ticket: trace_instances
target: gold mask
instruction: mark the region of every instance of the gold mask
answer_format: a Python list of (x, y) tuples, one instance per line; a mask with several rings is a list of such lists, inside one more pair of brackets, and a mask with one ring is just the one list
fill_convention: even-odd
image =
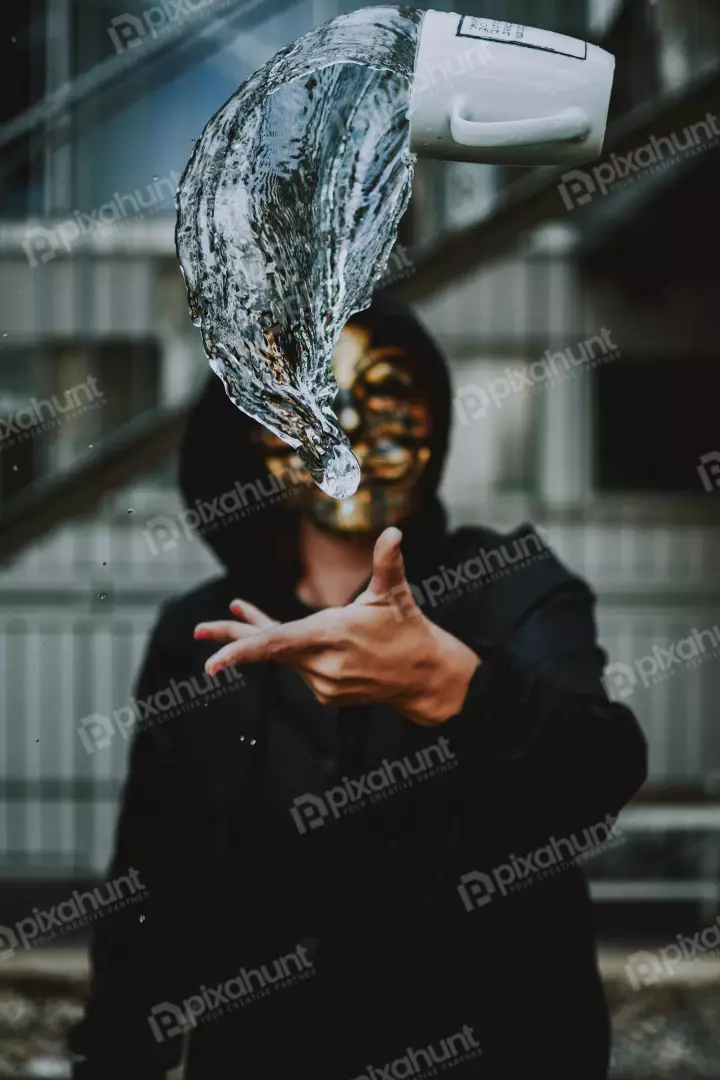
[[(399, 345), (373, 346), (373, 330), (358, 323), (349, 323), (341, 332), (333, 353), (332, 362), (339, 390), (333, 406), (362, 470), (361, 484), (354, 495), (344, 500), (332, 499), (312, 483), (303, 482), (291, 498), (292, 504), (318, 524), (336, 531), (362, 533), (379, 531), (408, 517), (415, 508), (418, 481), (430, 457), (431, 418), (429, 392), (419, 376), (411, 354)], [(310, 480), (295, 451), (260, 424), (253, 432), (262, 449), (267, 469), (280, 480), (287, 480), (288, 473), (303, 481)]]

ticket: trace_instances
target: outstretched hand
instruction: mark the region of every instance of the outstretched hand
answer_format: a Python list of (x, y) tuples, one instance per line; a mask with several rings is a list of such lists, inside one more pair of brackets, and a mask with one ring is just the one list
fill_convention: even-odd
[(234, 600), (229, 607), (236, 619), (198, 624), (194, 637), (226, 644), (205, 663), (206, 672), (213, 675), (226, 666), (263, 661), (281, 662), (297, 671), (321, 703), (335, 706), (389, 704), (410, 720), (426, 727), (443, 722), (461, 711), (472, 675), (480, 662), (479, 657), (463, 643), (425, 618), (416, 603), (406, 577), (400, 546), (402, 537), (398, 528), (388, 528), (379, 536), (374, 549), (372, 577), (368, 588), (349, 605), (326, 609), (294, 622), (278, 623), (247, 601)]

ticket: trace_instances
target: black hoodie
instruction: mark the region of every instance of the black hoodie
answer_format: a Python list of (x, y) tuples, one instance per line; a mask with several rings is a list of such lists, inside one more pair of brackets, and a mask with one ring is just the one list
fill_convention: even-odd
[[(98, 922), (93, 944), (93, 980), (86, 1018), (72, 1036), (71, 1048), (87, 1060), (76, 1067), (76, 1080), (158, 1080), (180, 1057), (182, 1027), (189, 1029), (188, 1080), (262, 1079), (299, 1071), (334, 1080), (429, 1075), (445, 1066), (457, 1077), (514, 1078), (542, 1068), (554, 1076), (601, 1080), (607, 1075), (609, 1044), (607, 1011), (596, 967), (592, 911), (584, 878), (573, 857), (603, 845), (614, 817), (646, 778), (646, 743), (630, 710), (608, 700), (601, 682), (605, 656), (596, 643), (592, 591), (560, 564), (529, 525), (506, 537), (475, 527), (448, 535), (437, 493), (449, 435), (450, 389), (443, 357), (407, 307), (380, 295), (360, 318), (409, 348), (430, 379), (435, 433), (417, 514), (402, 524), (407, 577), (424, 614), (470, 645), (482, 657), (460, 714), (437, 728), (421, 728), (382, 706), (329, 709), (318, 704), (296, 674), (276, 664), (256, 664), (208, 684), (202, 666), (216, 646), (192, 640), (195, 623), (228, 617), (228, 602), (239, 595), (279, 619), (298, 617), (296, 519), (247, 438), (251, 423), (232, 406), (214, 375), (189, 425), (181, 456), (180, 481), (191, 520), (225, 566), (227, 573), (162, 609), (136, 691), (146, 717), (137, 728), (109, 878), (136, 870), (148, 898)], [(253, 968), (264, 989), (254, 996), (231, 979)], [(280, 956), (303, 969), (284, 981), (272, 963)]]

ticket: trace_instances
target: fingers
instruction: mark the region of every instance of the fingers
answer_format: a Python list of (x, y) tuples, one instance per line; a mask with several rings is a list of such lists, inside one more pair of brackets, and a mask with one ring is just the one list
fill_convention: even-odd
[(195, 627), (194, 634), (195, 640), (211, 640), (224, 643), (240, 640), (248, 636), (259, 632), (257, 628), (230, 620), (222, 620), (199, 624)]
[(247, 601), (239, 599), (234, 599), (230, 605), (230, 609), (236, 617), (251, 625), (265, 629), (277, 624), (276, 620), (272, 619), (266, 614), (254, 605)]
[(199, 640), (213, 640), (219, 643), (229, 643), (240, 640), (256, 634), (262, 630), (278, 625), (278, 623), (252, 604), (247, 601), (236, 599), (230, 603), (230, 609), (242, 623), (234, 620), (218, 620), (211, 622), (198, 624), (194, 631), (194, 639)]
[(208, 659), (205, 666), (206, 673), (213, 675), (225, 666), (273, 660), (288, 662), (314, 649), (324, 647), (328, 644), (328, 623), (324, 612), (297, 621), (283, 624), (278, 623), (265, 630), (258, 630), (226, 646)]

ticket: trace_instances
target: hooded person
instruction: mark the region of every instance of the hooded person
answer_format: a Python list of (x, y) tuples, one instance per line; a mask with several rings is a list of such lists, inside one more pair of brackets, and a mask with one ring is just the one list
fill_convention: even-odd
[[(437, 493), (449, 440), (451, 395), (445, 359), (408, 307), (380, 293), (344, 327), (332, 358), (340, 392), (335, 407), (364, 472), (357, 496), (337, 503), (308, 483), (293, 452), (234, 407), (213, 375), (187, 428), (179, 465), (186, 517), (223, 566), (217, 578), (162, 607), (135, 694), (144, 709), (134, 739), (109, 878), (116, 881), (132, 871), (144, 889), (137, 899), (95, 923), (90, 994), (84, 1019), (70, 1037), (76, 1080), (159, 1080), (182, 1059), (188, 1080), (267, 1080), (295, 1072), (336, 1080), (414, 1077), (451, 1067), (456, 1078), (513, 1079), (544, 1067), (555, 1077), (605, 1080), (609, 1058), (608, 1014), (596, 961), (592, 906), (578, 861), (612, 842), (615, 817), (646, 779), (646, 744), (633, 714), (605, 694), (591, 588), (561, 564), (530, 525), (507, 535), (476, 527), (449, 531)], [(344, 600), (332, 600), (337, 568), (346, 572)]]

